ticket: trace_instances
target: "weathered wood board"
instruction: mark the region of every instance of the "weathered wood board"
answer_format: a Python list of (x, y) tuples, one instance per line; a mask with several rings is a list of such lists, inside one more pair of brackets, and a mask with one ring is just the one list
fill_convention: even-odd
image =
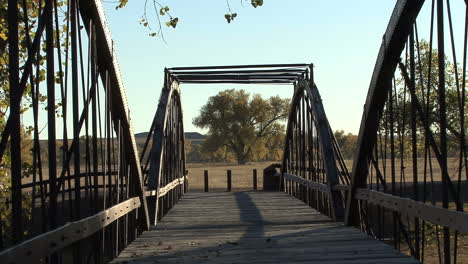
[(382, 242), (374, 240), (358, 230), (332, 221), (298, 200), (280, 192), (219, 192), (217, 193), (188, 193), (180, 201), (160, 222), (149, 231), (145, 232), (124, 250), (120, 254), (112, 263), (261, 263), (420, 263), (415, 260), (398, 252)]

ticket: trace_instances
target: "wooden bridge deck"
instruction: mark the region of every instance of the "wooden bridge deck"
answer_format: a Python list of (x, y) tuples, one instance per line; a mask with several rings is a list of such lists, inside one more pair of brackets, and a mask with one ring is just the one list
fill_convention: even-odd
[(240, 192), (234, 193), (224, 192), (222, 193), (188, 193), (180, 201), (163, 219), (157, 226), (144, 233), (125, 249), (112, 263), (277, 263), (420, 263), (415, 260), (400, 253), (382, 242), (374, 240), (358, 230), (332, 221), (298, 200), (283, 193), (265, 192)]

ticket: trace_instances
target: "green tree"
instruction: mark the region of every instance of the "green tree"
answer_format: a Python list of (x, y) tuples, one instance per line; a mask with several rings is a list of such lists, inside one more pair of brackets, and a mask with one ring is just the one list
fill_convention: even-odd
[[(191, 163), (192, 162), (201, 162), (202, 160), (201, 145), (191, 145), (190, 149), (187, 153), (186, 151), (186, 156), (187, 162)], [(188, 141), (187, 139), (186, 143)]]
[(285, 137), (286, 137), (285, 133), (282, 134), (274, 135), (269, 136), (264, 139), (265, 143), (266, 148), (267, 146), (268, 152), (265, 160), (271, 161), (272, 160), (281, 160), (283, 157), (285, 141)]
[[(431, 49), (430, 43), (422, 39), (419, 43), (415, 43), (415, 85), (417, 98), (427, 116), (427, 119), (434, 134), (437, 135), (440, 130), (440, 111), (438, 87), (439, 83), (438, 78), (439, 65), (438, 60), (438, 49)], [(449, 155), (457, 155), (460, 148), (460, 139), (463, 133), (461, 129), (461, 119), (464, 115), (464, 125), (465, 131), (468, 126), (468, 107), (468, 97), (462, 98), (461, 94), (462, 90), (462, 67), (458, 64), (456, 65), (445, 55), (445, 75), (446, 105), (448, 148)], [(405, 155), (411, 154), (411, 96), (407, 86), (406, 88), (403, 76), (396, 79), (397, 89), (397, 97), (394, 104), (394, 113), (397, 117), (398, 122), (396, 126), (396, 129), (404, 145)], [(423, 154), (424, 138), (420, 135), (418, 145), (419, 154)], [(403, 62), (406, 64), (406, 73), (410, 72), (409, 58)], [(418, 128), (418, 134), (424, 135), (424, 126), (420, 125)]]
[[(9, 104), (9, 72), (8, 23), (8, 6), (7, 1), (0, 1), (0, 129), (3, 131), (6, 120), (5, 117)], [(20, 65), (24, 64), (28, 57), (28, 43), (31, 43), (36, 29), (40, 10), (39, 1), (33, 0), (28, 0), (24, 1), (20, 1), (19, 6), (20, 5), (18, 17), (19, 29), (18, 39), (19, 43), (19, 57)], [(31, 107), (31, 85), (27, 83), (24, 95), (22, 102), (21, 109), (22, 113)], [(38, 75), (32, 75), (35, 83), (37, 79), (40, 82), (45, 80), (45, 69), (38, 70)], [(46, 58), (45, 56), (39, 56), (34, 64), (39, 65), (43, 65)], [(41, 102), (44, 102), (47, 98), (43, 95), (39, 93), (38, 97)], [(56, 6), (62, 6), (64, 2), (59, 0)], [(46, 2), (42, 1), (42, 9), (45, 3)], [(26, 6), (27, 13), (25, 10)]]
[(287, 119), (289, 107), (289, 99), (283, 99), (277, 96), (264, 99), (258, 94), (252, 96), (244, 90), (236, 90), (232, 89), (219, 92), (218, 94), (209, 98), (207, 103), (202, 108), (199, 115), (193, 120), (193, 124), (200, 128), (209, 130), (207, 139), (204, 144), (206, 150), (215, 151), (222, 147), (227, 147), (227, 149), (235, 155), (238, 164), (244, 164), (251, 159), (254, 146), (262, 139), (269, 136), (279, 135), (284, 133), (285, 127), (281, 122)]
[(354, 158), (354, 154), (357, 146), (357, 135), (355, 135), (351, 133), (345, 134), (345, 130), (335, 130), (334, 134), (343, 156), (346, 159), (352, 159)]
[[(9, 51), (8, 40), (9, 36), (8, 29), (8, 6), (7, 1), (0, 1), (0, 131), (4, 131), (10, 104), (9, 64)], [(19, 58), (20, 66), (24, 65), (28, 57), (28, 47), (31, 43), (38, 25), (38, 19), (40, 14), (40, 10), (44, 10), (45, 1), (28, 0), (18, 2), (18, 26)], [(23, 171), (27, 177), (30, 173), (31, 154), (30, 151), (33, 147), (31, 136), (34, 128), (21, 123), (22, 129), (21, 133), (22, 141), (22, 152), (23, 166)], [(39, 71), (33, 71), (32, 78), (33, 83), (39, 83), (45, 80), (45, 76), (46, 72), (44, 68), (46, 57), (39, 54), (34, 61), (34, 67), (39, 67)], [(20, 112), (23, 113), (29, 110), (32, 106), (32, 88), (31, 83), (26, 84), (20, 107)], [(10, 163), (9, 152), (7, 151), (2, 158), (0, 166), (0, 170), (10, 170)], [(48, 98), (39, 92), (36, 96), (41, 104)], [(57, 0), (57, 7), (63, 6), (64, 0)], [(0, 177), (6, 177), (7, 172), (1, 172)], [(62, 104), (58, 103), (56, 109), (58, 114), (58, 108)], [(1, 180), (0, 182), (10, 182), (6, 180)]]
[(277, 161), (282, 159), (283, 157), (284, 144), (285, 134), (283, 133), (279, 133), (277, 134), (269, 135), (261, 139), (259, 139), (253, 148), (252, 153), (252, 161)]

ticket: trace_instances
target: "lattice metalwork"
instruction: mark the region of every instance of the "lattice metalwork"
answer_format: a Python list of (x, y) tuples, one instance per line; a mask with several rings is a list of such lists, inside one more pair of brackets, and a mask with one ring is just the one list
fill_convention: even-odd
[[(149, 170), (144, 182), (148, 184), (149, 193), (148, 198), (151, 223), (155, 224), (158, 220), (168, 212), (188, 189), (187, 172), (185, 166), (185, 138), (183, 126), (183, 118), (181, 102), (181, 95), (178, 82), (174, 79), (166, 69), (165, 74), (165, 82), (160, 97), (156, 113), (141, 156), (144, 166), (144, 172), (149, 166)], [(152, 146), (151, 151), (146, 155), (147, 145), (151, 142)]]
[(9, 0), (8, 5), (8, 80), (2, 79), (2, 99), (7, 106), (2, 106), (2, 131), (0, 147), (2, 193), (0, 201), (0, 263), (29, 263), (41, 261), (51, 263), (99, 263), (112, 259), (141, 232), (148, 228), (148, 218), (142, 183), (142, 176), (123, 86), (109, 31), (100, 1), (61, 1), (57, 0), (37, 1), (19, 1)]
[(285, 191), (309, 204), (313, 208), (337, 220), (342, 219), (344, 215), (343, 189), (339, 187), (349, 183), (349, 176), (342, 156), (327, 119), (325, 113), (318, 90), (313, 81), (311, 74), (305, 74), (302, 78), (297, 81), (289, 115), (283, 160), (281, 172)]
[(466, 129), (468, 115), (466, 89), (467, 27), (468, 11), (465, 1), (398, 1), (383, 40), (370, 86), (358, 140), (359, 144), (352, 172), (352, 185), (346, 223), (356, 225), (377, 238), (389, 241), (398, 249), (409, 254), (422, 261), (446, 263), (463, 262), (468, 256), (465, 248), (468, 244), (467, 229), (467, 214), (463, 212), (468, 188)]

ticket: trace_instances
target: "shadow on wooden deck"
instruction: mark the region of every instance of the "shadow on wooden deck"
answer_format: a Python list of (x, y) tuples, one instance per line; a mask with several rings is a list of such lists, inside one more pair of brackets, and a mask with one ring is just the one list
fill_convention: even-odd
[(145, 232), (120, 254), (112, 263), (277, 263), (418, 263), (417, 261), (396, 251), (384, 243), (373, 240), (353, 227), (345, 227), (312, 209), (301, 202), (282, 193), (252, 192), (244, 192), (224, 193), (189, 193), (163, 219), (152, 231)]

